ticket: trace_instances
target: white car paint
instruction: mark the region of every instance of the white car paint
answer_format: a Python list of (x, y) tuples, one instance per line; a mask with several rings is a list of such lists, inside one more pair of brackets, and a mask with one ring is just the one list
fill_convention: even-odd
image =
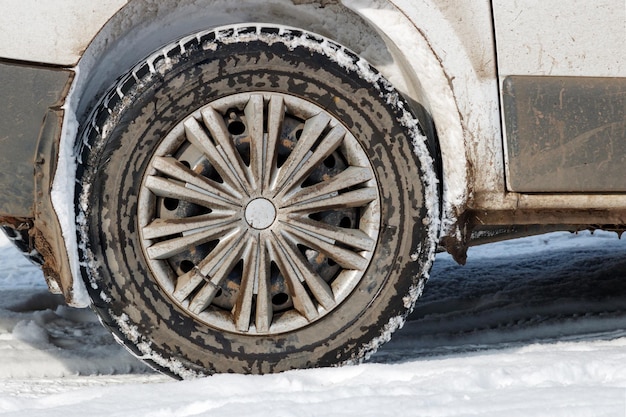
[(614, 0), (595, 0), (591, 2), (584, 0), (552, 1), (532, 0), (522, 1), (492, 0), (498, 48), (498, 66), (500, 76), (517, 75), (585, 76), (602, 77), (626, 77), (626, 2)]
[(87, 0), (3, 0), (1, 6), (3, 11), (0, 15), (0, 57), (10, 59), (71, 67), (76, 65), (90, 42), (111, 16), (127, 3), (127, 0)]

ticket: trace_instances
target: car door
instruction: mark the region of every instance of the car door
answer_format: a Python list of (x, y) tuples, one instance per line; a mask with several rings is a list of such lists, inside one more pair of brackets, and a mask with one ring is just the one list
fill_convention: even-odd
[(531, 0), (519, 1), (492, 0), (504, 124), (507, 186), (510, 191), (523, 192), (626, 192), (626, 106), (626, 3), (621, 0), (599, 0), (592, 3), (584, 0), (551, 1)]

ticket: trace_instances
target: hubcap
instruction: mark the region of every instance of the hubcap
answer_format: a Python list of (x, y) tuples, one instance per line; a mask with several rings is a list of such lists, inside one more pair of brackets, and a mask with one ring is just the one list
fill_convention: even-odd
[(315, 104), (292, 96), (276, 93), (241, 93), (214, 101), (188, 116), (165, 136), (151, 160), (140, 189), (138, 219), (143, 252), (155, 278), (165, 293), (187, 314), (214, 328), (244, 334), (278, 333), (298, 329), (322, 317), (347, 300), (368, 267), (378, 238), (380, 223), (378, 186), (369, 159), (360, 144), (338, 119)]
[(258, 230), (262, 230), (267, 228), (272, 225), (276, 217), (276, 209), (270, 201), (264, 198), (258, 198), (253, 200), (246, 206), (245, 213), (245, 218), (249, 226)]

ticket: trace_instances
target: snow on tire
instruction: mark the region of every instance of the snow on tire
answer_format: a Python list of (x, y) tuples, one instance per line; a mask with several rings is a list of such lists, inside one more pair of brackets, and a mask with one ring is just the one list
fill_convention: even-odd
[(418, 125), (407, 105), (386, 80), (355, 54), (322, 37), (295, 29), (261, 26), (235, 26), (202, 32), (170, 44), (137, 65), (111, 88), (95, 107), (81, 136), (77, 210), (82, 272), (95, 308), (104, 323), (131, 351), (160, 371), (182, 378), (219, 372), (262, 373), (357, 362), (371, 354), (404, 320), (419, 294), (433, 258), (438, 199), (431, 158)]

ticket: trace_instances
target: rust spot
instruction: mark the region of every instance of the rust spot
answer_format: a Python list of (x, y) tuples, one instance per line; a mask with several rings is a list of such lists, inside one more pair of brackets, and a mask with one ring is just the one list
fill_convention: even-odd
[(467, 252), (472, 232), (476, 224), (476, 218), (471, 211), (467, 210), (457, 217), (457, 221), (451, 230), (453, 231), (447, 236), (445, 236), (440, 239), (440, 243), (459, 265), (465, 265), (467, 260)]
[(457, 263), (461, 265), (465, 265), (467, 260), (467, 255), (468, 245), (462, 241), (452, 236), (446, 236), (441, 239), (440, 243), (453, 258)]
[(59, 272), (59, 267), (54, 253), (50, 244), (49, 244), (40, 230), (33, 227), (31, 228), (29, 233), (34, 242), (35, 248), (41, 255), (44, 261), (43, 265), (41, 267), (45, 278), (50, 289), (62, 288), (62, 281)]
[(23, 218), (6, 216), (4, 217), (0, 217), (0, 226), (7, 226), (18, 231), (31, 229), (32, 225), (32, 220), (27, 218)]

